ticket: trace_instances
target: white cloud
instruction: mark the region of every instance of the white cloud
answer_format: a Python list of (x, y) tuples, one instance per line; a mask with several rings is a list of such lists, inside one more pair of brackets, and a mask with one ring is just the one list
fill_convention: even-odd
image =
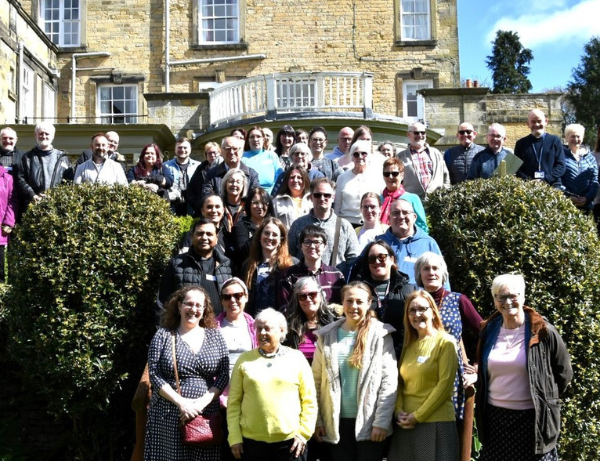
[[(585, 0), (567, 8), (563, 0), (535, 0), (527, 5), (545, 4), (541, 9), (528, 8), (528, 12), (515, 18), (507, 16), (500, 19), (494, 24), (488, 37), (488, 41), (493, 41), (497, 30), (505, 30), (517, 32), (524, 47), (528, 48), (572, 40), (587, 42), (591, 37), (598, 34), (598, 17), (600, 17), (600, 0)], [(547, 9), (548, 4), (552, 5), (554, 9)], [(564, 9), (555, 9), (561, 5)]]

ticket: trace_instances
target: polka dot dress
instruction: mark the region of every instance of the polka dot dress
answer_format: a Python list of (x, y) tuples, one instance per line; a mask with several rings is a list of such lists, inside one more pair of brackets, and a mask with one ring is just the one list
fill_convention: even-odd
[[(217, 461), (221, 459), (220, 446), (208, 447), (200, 447), (184, 446), (181, 441), (181, 437), (178, 426), (179, 420), (179, 410), (175, 405), (159, 395), (158, 390), (166, 383), (176, 390), (172, 353), (171, 331), (161, 328), (156, 333), (150, 345), (148, 363), (153, 392), (149, 410), (146, 431), (144, 461)], [(181, 338), (178, 332), (176, 336), (176, 353), (178, 370), (182, 395), (187, 398), (198, 398), (205, 394), (209, 388), (215, 386), (222, 390), (228, 383), (229, 362), (227, 348), (220, 331), (213, 329), (205, 329), (205, 338), (200, 351), (196, 355)], [(204, 409), (203, 414), (208, 415), (220, 411), (218, 398)]]
[(462, 355), (460, 352), (460, 341), (462, 337), (462, 324), (459, 307), (460, 293), (449, 292), (444, 294), (440, 310), (440, 314), (445, 331), (453, 336), (457, 342), (459, 367), (455, 378), (453, 394), (452, 398), (457, 419), (464, 419), (464, 391), (462, 385), (463, 364)]

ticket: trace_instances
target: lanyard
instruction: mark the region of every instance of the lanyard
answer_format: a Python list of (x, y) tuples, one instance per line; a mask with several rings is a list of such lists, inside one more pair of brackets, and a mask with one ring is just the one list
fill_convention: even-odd
[(535, 147), (535, 143), (532, 143), (532, 148), (536, 157), (537, 163), (538, 161), (538, 171), (541, 171), (541, 162), (543, 154), (544, 142), (545, 137), (546, 133), (544, 133), (541, 138), (542, 140), (539, 156)]

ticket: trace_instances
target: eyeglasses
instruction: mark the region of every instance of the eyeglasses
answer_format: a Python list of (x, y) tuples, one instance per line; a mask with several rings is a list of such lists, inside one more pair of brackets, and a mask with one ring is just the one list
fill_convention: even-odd
[(473, 130), (460, 130), (457, 132), (461, 135), (469, 135), (473, 133)]
[(495, 139), (503, 139), (504, 137), (503, 135), (499, 134), (487, 134), (488, 138)]
[(395, 211), (391, 212), (391, 216), (394, 218), (397, 218), (407, 216), (415, 213), (413, 211), (403, 210), (398, 210), (400, 211)]
[(240, 301), (243, 296), (244, 298), (245, 294), (244, 292), (236, 292), (238, 293), (226, 294), (221, 294), (221, 299), (227, 301), (231, 301), (234, 297), (236, 301)]
[(317, 297), (319, 293), (317, 292), (309, 292), (307, 293), (299, 293), (298, 295), (298, 299), (301, 301), (306, 301), (310, 296), (310, 298), (313, 302), (316, 301)]
[(293, 153), (292, 156), (296, 157), (303, 158), (309, 155), (308, 153), (299, 151), (297, 151)]
[(187, 308), (190, 309), (197, 308), (202, 309), (204, 308), (204, 304), (191, 302), (192, 301), (185, 301), (181, 303)]
[(227, 151), (239, 151), (240, 149), (240, 147), (233, 147), (227, 146), (222, 148), (224, 149), (222, 150)]
[(512, 304), (513, 303), (517, 302), (520, 295), (521, 294), (510, 294), (506, 295), (496, 295), (494, 296), (496, 300), (500, 303), (505, 303), (510, 300)]
[(408, 315), (412, 315), (413, 316), (417, 314), (422, 315), (428, 310), (430, 309), (430, 307), (422, 308), (423, 307), (415, 309), (415, 308), (408, 309)]
[(366, 258), (369, 264), (375, 264), (376, 262), (385, 263), (390, 256), (390, 255), (386, 253), (379, 253), (381, 254), (374, 255), (370, 255)]
[(387, 178), (389, 177), (393, 177), (395, 178), (397, 177), (402, 173), (398, 171), (391, 172), (389, 171), (387, 172), (383, 172), (383, 176)]
[(323, 244), (323, 241), (321, 240), (304, 240), (301, 244), (307, 247), (315, 246), (319, 246)]
[(368, 155), (368, 152), (354, 152), (353, 155), (354, 158), (365, 157), (369, 156)]
[(331, 199), (333, 195), (334, 194), (328, 193), (322, 193), (316, 192), (312, 194), (313, 197), (317, 199), (325, 198), (326, 199)]
[(322, 138), (311, 138), (310, 141), (316, 143), (325, 143), (326, 141), (326, 139)]
[(424, 136), (426, 135), (426, 131), (412, 131), (409, 133), (413, 133), (415, 135), (419, 135)]

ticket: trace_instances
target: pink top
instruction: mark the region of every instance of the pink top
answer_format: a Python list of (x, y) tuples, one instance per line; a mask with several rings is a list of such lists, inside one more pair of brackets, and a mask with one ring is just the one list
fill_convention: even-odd
[(314, 352), (316, 348), (317, 338), (313, 330), (307, 330), (300, 343), (298, 347), (299, 351), (303, 353), (309, 363), (313, 363), (312, 362), (314, 356)]
[(489, 384), (488, 403), (496, 407), (515, 410), (522, 410), (534, 408), (530, 390), (526, 358), (525, 335), (525, 329), (524, 325), (516, 329), (506, 329), (501, 327), (497, 340), (489, 355), (488, 364)]

